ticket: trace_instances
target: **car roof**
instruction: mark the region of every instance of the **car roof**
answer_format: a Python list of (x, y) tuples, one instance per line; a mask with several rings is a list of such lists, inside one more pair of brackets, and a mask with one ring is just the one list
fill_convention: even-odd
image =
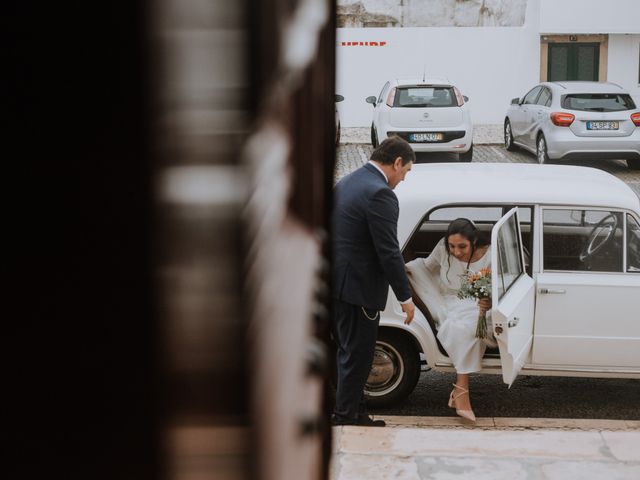
[(406, 238), (423, 215), (436, 206), (447, 204), (478, 204), (482, 203), (507, 204), (537, 204), (600, 207), (632, 210), (640, 215), (640, 200), (629, 186), (611, 174), (595, 168), (577, 166), (497, 163), (475, 163), (467, 164), (434, 163), (414, 165), (406, 177), (395, 189), (400, 205), (399, 238)]
[(546, 84), (554, 86), (558, 90), (564, 93), (627, 93), (620, 85), (610, 82), (573, 81), (557, 81), (555, 82), (546, 82)]
[(442, 77), (425, 77), (424, 79), (421, 77), (412, 77), (410, 78), (398, 78), (394, 79), (395, 85), (401, 87), (406, 86), (429, 85), (445, 85), (450, 86), (454, 85), (446, 78)]

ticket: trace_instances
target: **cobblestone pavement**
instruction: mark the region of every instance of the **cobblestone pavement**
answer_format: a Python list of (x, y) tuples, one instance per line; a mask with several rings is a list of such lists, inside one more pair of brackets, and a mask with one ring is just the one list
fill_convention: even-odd
[[(336, 180), (367, 162), (373, 150), (371, 144), (359, 143), (341, 144), (337, 151), (335, 175)], [(534, 155), (521, 150), (512, 152), (506, 151), (502, 145), (474, 145), (474, 153), (473, 162), (525, 163), (537, 163)], [(640, 170), (629, 170), (624, 160), (590, 161), (577, 161), (565, 162), (561, 164), (585, 166), (599, 168), (612, 174), (626, 182), (640, 197)], [(417, 163), (450, 162), (457, 162), (457, 156), (453, 154), (432, 153), (434, 154), (417, 154)]]

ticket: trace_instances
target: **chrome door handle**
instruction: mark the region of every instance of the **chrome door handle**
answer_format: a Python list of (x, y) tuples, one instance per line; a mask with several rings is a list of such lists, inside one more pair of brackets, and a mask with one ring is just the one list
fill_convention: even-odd
[(515, 317), (507, 323), (508, 328), (511, 328), (517, 326), (519, 322), (519, 318), (517, 317)]
[(556, 289), (540, 288), (539, 291), (540, 294), (565, 294), (567, 290), (563, 289)]

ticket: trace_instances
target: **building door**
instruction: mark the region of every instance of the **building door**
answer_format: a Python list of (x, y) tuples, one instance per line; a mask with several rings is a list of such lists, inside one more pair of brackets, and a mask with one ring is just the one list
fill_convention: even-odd
[(599, 81), (599, 67), (600, 43), (550, 43), (548, 47), (548, 81), (576, 80)]

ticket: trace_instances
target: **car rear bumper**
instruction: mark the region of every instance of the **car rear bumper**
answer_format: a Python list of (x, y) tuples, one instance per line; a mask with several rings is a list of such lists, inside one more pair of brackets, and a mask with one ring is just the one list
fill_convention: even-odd
[(636, 128), (631, 135), (624, 137), (602, 137), (598, 138), (580, 137), (575, 136), (569, 129), (556, 130), (545, 135), (547, 143), (547, 150), (549, 158), (559, 160), (588, 159), (636, 159), (640, 158), (640, 128)]
[[(385, 132), (385, 137), (396, 135), (407, 140), (412, 148), (416, 152), (442, 152), (465, 153), (471, 148), (473, 137), (473, 128), (453, 128), (455, 129), (407, 130), (396, 129)], [(442, 133), (444, 137), (442, 141), (426, 142), (412, 142), (409, 135), (413, 133)]]

